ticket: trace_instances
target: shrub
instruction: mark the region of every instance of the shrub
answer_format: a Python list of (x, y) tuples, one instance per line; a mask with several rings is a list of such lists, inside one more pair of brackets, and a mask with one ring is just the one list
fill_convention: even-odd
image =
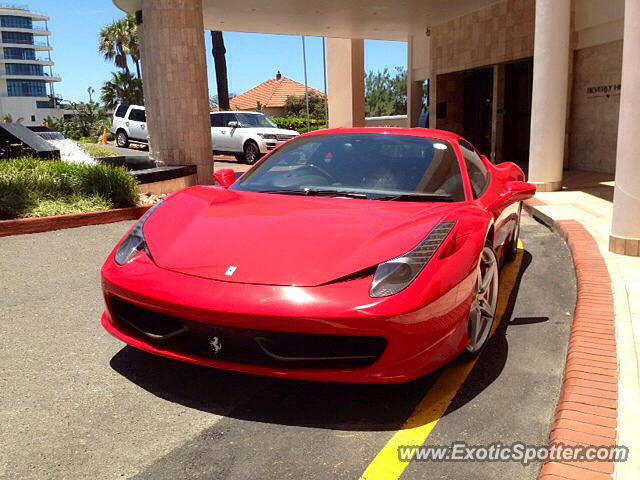
[[(306, 110), (307, 106), (305, 97), (303, 96), (291, 96), (287, 97), (284, 108), (284, 114), (288, 117), (306, 118)], [(325, 101), (324, 97), (310, 90), (308, 97), (309, 109), (310, 118), (314, 119), (323, 120), (325, 116)]]
[(101, 210), (134, 206), (138, 202), (137, 183), (134, 177), (130, 176), (125, 168), (106, 165), (88, 165), (72, 164), (59, 161), (46, 161), (27, 157), (14, 160), (0, 161), (0, 219), (45, 215), (49, 213), (54, 214)]
[(50, 129), (56, 131), (63, 133), (65, 137), (75, 140), (85, 137), (97, 137), (102, 134), (104, 128), (110, 129), (111, 125), (111, 119), (107, 114), (105, 108), (95, 102), (83, 103), (85, 102), (70, 103), (69, 109), (72, 113), (69, 116), (61, 118), (47, 117), (46, 122)]
[(95, 143), (86, 143), (80, 140), (79, 146), (89, 154), (95, 158), (116, 157), (120, 155), (99, 145)]
[[(279, 128), (295, 130), (300, 131), (307, 128), (307, 122), (305, 118), (287, 117), (277, 117), (272, 119), (276, 124)], [(310, 119), (309, 123), (311, 128), (310, 130), (314, 130), (322, 128), (326, 128), (326, 123), (322, 118), (321, 120), (315, 119)]]
[(306, 127), (300, 129), (297, 131), (301, 134), (307, 133), (309, 132), (327, 128), (326, 125), (322, 125), (324, 126), (312, 126), (308, 128)]

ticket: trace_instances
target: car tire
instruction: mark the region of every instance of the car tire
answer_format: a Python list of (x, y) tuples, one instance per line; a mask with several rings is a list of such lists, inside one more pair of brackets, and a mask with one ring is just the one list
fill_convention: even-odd
[(250, 165), (252, 165), (258, 161), (262, 156), (259, 149), (258, 145), (252, 140), (248, 140), (244, 145), (244, 162)]
[(468, 329), (468, 341), (465, 351), (465, 356), (471, 358), (479, 355), (489, 341), (495, 321), (498, 299), (499, 277), (499, 263), (493, 246), (488, 239), (484, 245), (478, 264), (478, 277), (474, 296), (469, 314)]
[(129, 139), (127, 133), (123, 130), (119, 130), (116, 134), (116, 143), (118, 147), (123, 148), (128, 148), (130, 144)]
[(518, 246), (520, 227), (520, 223), (522, 207), (522, 204), (520, 204), (518, 210), (518, 215), (512, 236), (509, 246), (509, 248), (506, 254), (506, 260), (510, 262), (515, 260), (517, 256), (518, 250)]
[(245, 158), (244, 153), (241, 154), (240, 153), (234, 154), (235, 160), (242, 163), (245, 162)]

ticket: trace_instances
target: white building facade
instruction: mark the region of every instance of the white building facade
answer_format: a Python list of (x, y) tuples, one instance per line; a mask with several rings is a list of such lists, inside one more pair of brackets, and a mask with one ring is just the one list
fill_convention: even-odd
[(13, 7), (9, 8), (0, 8), (0, 118), (30, 126), (42, 125), (48, 116), (61, 117), (64, 112), (56, 102), (54, 84), (61, 81), (60, 77), (54, 74), (52, 68), (54, 64), (51, 59), (52, 48), (49, 39), (48, 16), (20, 8)]

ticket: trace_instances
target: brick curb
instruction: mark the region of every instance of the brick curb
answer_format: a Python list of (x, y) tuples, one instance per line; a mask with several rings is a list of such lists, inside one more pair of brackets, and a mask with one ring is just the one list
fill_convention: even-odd
[[(575, 315), (571, 333), (564, 380), (561, 394), (550, 436), (550, 443), (591, 446), (615, 445), (617, 436), (618, 400), (618, 372), (613, 296), (609, 272), (595, 240), (583, 225), (574, 220), (564, 220), (554, 221), (534, 208), (545, 204), (538, 199), (525, 202), (525, 209), (551, 227), (564, 237), (572, 253), (577, 281), (577, 299)], [(578, 462), (546, 461), (540, 473), (540, 479), (549, 480), (555, 479), (596, 480), (613, 478), (614, 462)]]
[(151, 206), (139, 206), (137, 207), (114, 209), (105, 211), (76, 214), (9, 220), (0, 221), (0, 237), (36, 233), (92, 225), (112, 223), (127, 220), (134, 220), (140, 218)]

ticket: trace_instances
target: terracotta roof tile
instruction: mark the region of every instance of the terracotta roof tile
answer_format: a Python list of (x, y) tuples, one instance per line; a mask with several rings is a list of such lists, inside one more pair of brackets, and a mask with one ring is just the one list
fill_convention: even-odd
[[(271, 79), (262, 83), (250, 90), (234, 98), (230, 102), (230, 108), (238, 110), (256, 110), (258, 101), (264, 107), (284, 107), (286, 100), (289, 96), (304, 96), (305, 90), (303, 84), (283, 76), (279, 79)], [(308, 90), (310, 94), (313, 93), (322, 97), (325, 95), (309, 86)]]

